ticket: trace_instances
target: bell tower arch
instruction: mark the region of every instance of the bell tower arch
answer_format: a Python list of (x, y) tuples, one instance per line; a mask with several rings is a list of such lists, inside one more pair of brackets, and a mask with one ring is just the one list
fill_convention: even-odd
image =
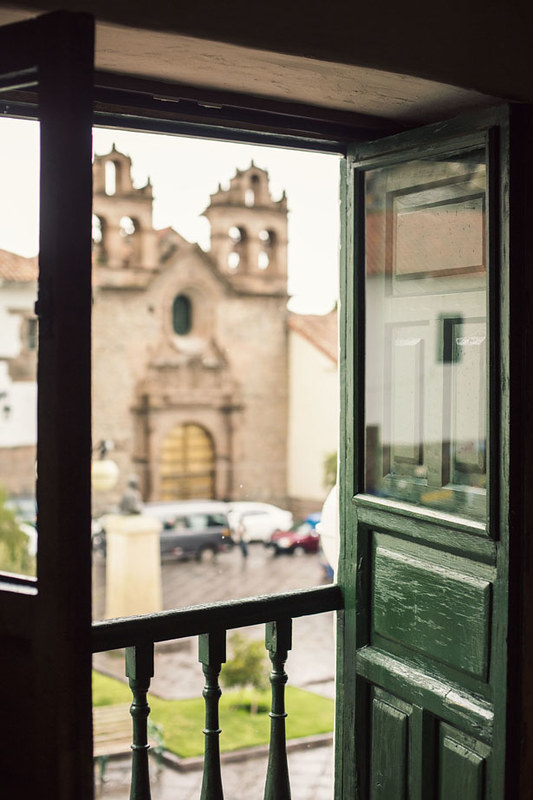
[(93, 254), (98, 266), (116, 269), (131, 268), (152, 268), (157, 262), (156, 234), (153, 228), (152, 215), (153, 194), (150, 178), (142, 188), (134, 188), (131, 172), (132, 163), (130, 157), (119, 151), (113, 146), (109, 154), (95, 155), (93, 166)]
[(268, 172), (255, 165), (253, 161), (247, 169), (237, 171), (226, 190), (220, 184), (204, 213), (211, 226), (211, 253), (221, 273), (231, 280), (236, 289), (259, 294), (286, 294), (287, 278), (287, 199), (284, 191), (279, 201), (273, 199), (270, 190)]

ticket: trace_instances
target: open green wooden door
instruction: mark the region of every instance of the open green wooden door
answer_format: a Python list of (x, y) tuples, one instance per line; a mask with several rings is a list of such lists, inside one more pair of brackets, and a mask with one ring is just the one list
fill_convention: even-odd
[(509, 443), (509, 373), (507, 228), (508, 112), (505, 108), (353, 147), (346, 161), (345, 214), (342, 344), (343, 425), (341, 495), (342, 544), (339, 578), (347, 608), (339, 627), (338, 766), (336, 797), (380, 800), (478, 800), (504, 797), (506, 717)]

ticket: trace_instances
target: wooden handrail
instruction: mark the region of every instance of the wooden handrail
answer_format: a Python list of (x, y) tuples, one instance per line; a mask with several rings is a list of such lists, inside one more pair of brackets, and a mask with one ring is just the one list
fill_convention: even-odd
[(223, 629), (227, 630), (284, 619), (311, 615), (342, 609), (345, 601), (338, 585), (326, 586), (267, 596), (263, 596), (190, 607), (146, 615), (109, 620), (93, 623), (93, 652), (98, 652), (188, 637)]

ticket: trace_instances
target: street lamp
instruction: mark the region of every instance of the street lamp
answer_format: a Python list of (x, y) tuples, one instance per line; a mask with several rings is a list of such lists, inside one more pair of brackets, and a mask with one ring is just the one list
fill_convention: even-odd
[(91, 480), (93, 491), (109, 491), (114, 488), (117, 482), (119, 474), (119, 469), (116, 463), (112, 460), (106, 457), (108, 452), (114, 448), (114, 443), (110, 440), (101, 440), (95, 449), (99, 455), (98, 459), (92, 461), (91, 474)]

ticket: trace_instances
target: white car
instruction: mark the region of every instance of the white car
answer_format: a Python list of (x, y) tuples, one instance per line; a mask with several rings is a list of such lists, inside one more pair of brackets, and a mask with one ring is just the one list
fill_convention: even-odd
[(329, 578), (335, 580), (336, 576), (339, 557), (339, 537), (338, 491), (337, 484), (330, 491), (324, 503), (321, 514), (321, 520), (318, 524), (316, 529), (319, 534), (321, 548), (325, 558), (323, 563), (324, 571)]
[(228, 517), (232, 529), (235, 533), (235, 537), (247, 543), (254, 541), (260, 541), (268, 545), (271, 535), (277, 530), (289, 530), (293, 524), (293, 514), (288, 511), (267, 503), (244, 501), (231, 502)]

